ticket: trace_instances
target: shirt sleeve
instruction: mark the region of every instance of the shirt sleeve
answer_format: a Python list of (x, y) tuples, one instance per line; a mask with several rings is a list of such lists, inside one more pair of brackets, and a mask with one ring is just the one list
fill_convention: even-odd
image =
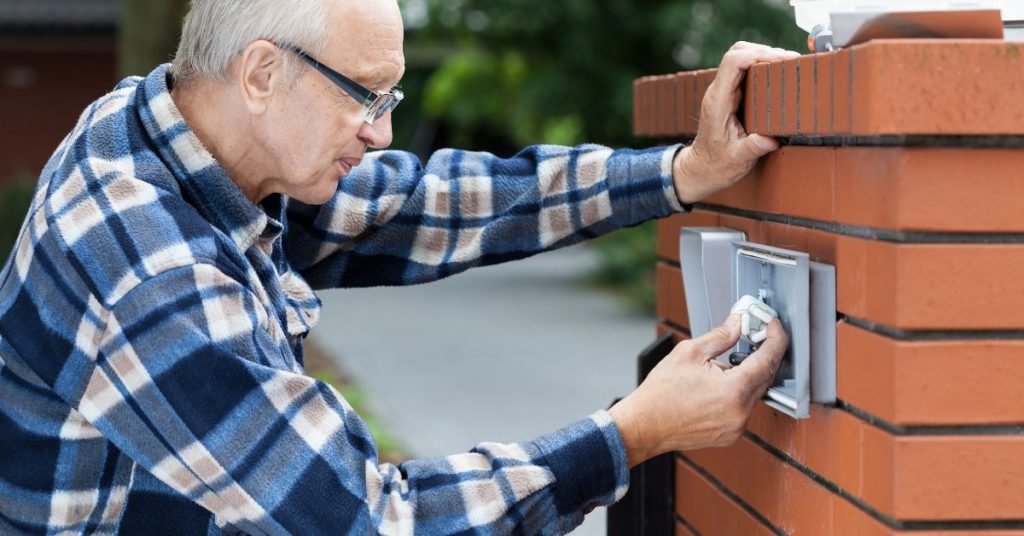
[(414, 284), (440, 279), (472, 267), (518, 259), (682, 211), (672, 180), (672, 161), (680, 146), (642, 150), (614, 149), (593, 145), (575, 147), (533, 146), (506, 160), (487, 153), (446, 150), (435, 153), (424, 167), (416, 156), (406, 152), (384, 151), (368, 154), (366, 160), (341, 181), (336, 196), (322, 207), (289, 202), (286, 252), (292, 265), (316, 288)]
[(168, 270), (141, 283), (103, 315), (107, 322), (96, 342), (99, 355), (80, 395), (63, 394), (105, 437), (147, 471), (221, 520), (252, 534), (334, 534), (341, 528), (352, 534), (443, 534), (474, 530), (497, 533), (561, 534), (574, 528), (594, 506), (611, 504), (625, 493), (629, 472), (621, 437), (610, 416), (603, 411), (535, 441), (517, 444), (482, 443), (470, 452), (439, 459), (410, 461), (397, 466), (378, 463), (374, 440), (364, 423), (333, 387), (302, 374), (273, 336), (276, 324), (247, 289), (210, 264), (199, 264)]

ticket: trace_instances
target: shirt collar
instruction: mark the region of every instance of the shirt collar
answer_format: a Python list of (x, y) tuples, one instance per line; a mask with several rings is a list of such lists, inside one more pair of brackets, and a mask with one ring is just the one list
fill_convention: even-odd
[(258, 238), (280, 234), (281, 225), (248, 199), (237, 185), (204, 146), (188, 124), (171, 98), (169, 84), (169, 63), (158, 67), (139, 83), (139, 113), (146, 130), (158, 152), (173, 174), (191, 203), (204, 218), (230, 236), (242, 251), (248, 250)]

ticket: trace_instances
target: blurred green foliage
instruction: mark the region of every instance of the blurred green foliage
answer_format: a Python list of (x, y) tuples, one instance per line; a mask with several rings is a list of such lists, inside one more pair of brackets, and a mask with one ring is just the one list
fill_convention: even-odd
[(120, 16), (118, 36), (118, 70), (121, 77), (133, 75), (144, 76), (159, 64), (170, 62), (177, 47), (182, 22), (188, 6), (186, 0), (120, 0)]
[[(632, 81), (641, 76), (716, 66), (727, 49), (736, 40), (758, 41), (791, 48), (802, 46), (806, 36), (794, 25), (792, 11), (775, 0), (684, 0), (674, 1), (626, 0), (406, 0), (406, 17), (412, 25), (423, 24), (411, 37), (407, 47), (411, 52), (419, 46), (448, 45), (454, 51), (428, 80), (422, 110), (428, 115), (442, 118), (455, 128), (451, 140), (461, 146), (475, 149), (473, 132), (482, 130), (499, 134), (513, 146), (541, 143), (573, 144), (588, 141), (613, 145), (635, 144), (631, 134), (632, 106)], [(426, 15), (414, 16), (418, 6)]]
[[(446, 49), (450, 51), (426, 80), (423, 91), (422, 113), (447, 126), (447, 137), (434, 143), (502, 153), (536, 143), (572, 144), (591, 142), (614, 146), (643, 146), (652, 142), (632, 137), (632, 81), (641, 76), (717, 66), (726, 50), (739, 39), (799, 50), (805, 47), (806, 35), (795, 25), (792, 10), (784, 0), (562, 0), (404, 0), (407, 23), (414, 28), (406, 48), (411, 56), (421, 47)], [(621, 291), (630, 301), (645, 310), (654, 310), (655, 225), (649, 224), (601, 238), (594, 243), (603, 262), (591, 281)]]
[(655, 251), (656, 243), (656, 222), (649, 222), (636, 228), (626, 229), (601, 237), (592, 242), (601, 261), (600, 268), (588, 276), (588, 282), (603, 288), (613, 289), (624, 297), (629, 304), (640, 312), (649, 313), (654, 311), (656, 294), (655, 271), (657, 256)]
[(28, 211), (34, 193), (35, 183), (24, 179), (18, 179), (0, 184), (0, 251), (5, 259), (9, 256), (16, 243), (20, 230)]

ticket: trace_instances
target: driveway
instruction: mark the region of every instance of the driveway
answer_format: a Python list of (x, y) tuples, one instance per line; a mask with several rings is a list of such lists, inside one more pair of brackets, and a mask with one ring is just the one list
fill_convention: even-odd
[[(533, 439), (608, 406), (613, 399), (626, 394), (634, 387), (636, 354), (654, 339), (654, 319), (632, 313), (615, 297), (582, 285), (581, 277), (596, 266), (596, 256), (586, 247), (577, 246), (513, 263), (473, 270), (440, 282), (414, 287), (326, 291), (320, 294), (324, 306), (320, 324), (312, 338), (334, 358), (341, 369), (367, 391), (369, 406), (413, 457), (434, 457), (467, 451), (481, 441), (515, 442)], [(605, 516), (599, 509), (573, 534), (603, 536)]]

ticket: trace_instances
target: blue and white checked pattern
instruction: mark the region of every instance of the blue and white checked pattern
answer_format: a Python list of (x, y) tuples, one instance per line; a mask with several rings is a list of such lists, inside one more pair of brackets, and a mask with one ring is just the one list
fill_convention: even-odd
[(599, 147), (532, 147), (510, 159), (458, 151), (440, 151), (424, 167), (410, 154), (394, 151), (375, 152), (343, 182), (332, 202), (316, 208), (273, 195), (257, 207), (246, 199), (187, 126), (169, 96), (166, 65), (144, 79), (132, 78), (89, 107), (44, 169), (19, 242), (0, 279), (0, 533), (212, 534), (441, 533), (462, 532), (556, 534), (573, 529), (589, 509), (621, 498), (629, 479), (622, 439), (606, 411), (550, 435), (524, 444), (481, 444), (467, 454), (395, 465), (379, 464), (371, 434), (340, 393), (302, 373), (302, 338), (318, 322), (319, 304), (313, 288), (411, 284), (436, 280), (475, 266), (517, 259), (681, 210), (671, 183), (671, 159), (677, 148), (618, 152)]

